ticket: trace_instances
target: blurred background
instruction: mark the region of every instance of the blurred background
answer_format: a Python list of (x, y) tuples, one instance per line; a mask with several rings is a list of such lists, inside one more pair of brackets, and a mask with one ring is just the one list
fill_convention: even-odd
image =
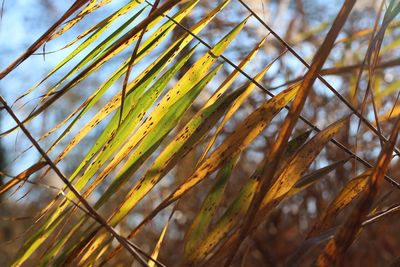
[[(283, 266), (296, 251), (315, 222), (348, 180), (365, 170), (364, 166), (352, 159), (318, 181), (315, 185), (283, 202), (248, 242), (248, 249), (241, 251), (239, 259), (246, 258), (245, 266)], [(302, 0), (245, 0), (252, 10), (257, 14), (309, 64), (344, 1)], [(109, 15), (128, 1), (115, 0), (88, 16), (64, 35), (53, 40), (0, 81), (0, 92), (21, 119), (25, 117), (37, 106), (39, 97), (55, 84), (65, 71), (47, 80), (36, 91), (21, 99), (17, 99), (43, 78), (59, 61), (70, 53), (77, 46), (63, 47), (92, 25)], [(360, 66), (364, 59), (382, 1), (359, 0), (340, 34), (336, 44), (324, 66), (324, 78), (354, 106), (362, 102), (367, 88), (367, 79), (362, 74), (357, 92), (355, 88)], [(26, 236), (34, 229), (40, 212), (55, 196), (64, 185), (53, 172), (41, 178), (42, 170), (29, 178), (34, 184), (28, 183), (15, 192), (0, 196), (0, 266), (7, 266)], [(23, 52), (61, 16), (74, 1), (24, 0), (3, 0), (0, 28), (0, 69), (3, 69)], [(386, 32), (372, 86), (376, 97), (376, 105), (383, 135), (388, 136), (393, 124), (388, 115), (391, 111), (393, 116), (400, 113), (400, 108), (392, 110), (398, 94), (400, 67), (400, 22), (397, 17)], [(347, 253), (344, 266), (385, 266), (399, 256), (400, 240), (398, 236), (400, 217), (395, 212), (375, 223), (368, 225)], [(130, 54), (131, 50), (127, 49), (67, 93), (62, 101), (57, 101), (57, 108), (50, 109), (26, 125), (34, 137), (38, 139), (77, 108)], [(303, 76), (308, 69), (270, 34), (257, 57), (244, 69), (251, 77), (282, 54), (271, 67), (261, 83), (275, 94), (286, 88), (286, 84)], [(180, 162), (118, 227), (118, 231), (126, 234), (136, 225), (163, 199), (168, 195), (170, 187), (175, 187), (191, 173), (209, 140), (209, 136)], [(213, 183), (212, 180), (201, 184), (179, 204), (160, 253), (160, 260), (168, 266), (173, 266), (182, 257), (179, 253), (185, 232)], [(286, 114), (284, 109), (242, 155), (229, 183), (220, 213), (233, 200), (228, 196), (234, 196), (253, 172), (274, 139), (276, 131)], [(1, 138), (0, 164), (2, 172), (0, 184), (4, 183), (39, 160), (40, 156), (21, 131), (17, 131)], [(317, 80), (302, 115), (320, 129), (352, 112), (327, 87)], [(336, 139), (362, 158), (373, 164), (381, 149), (379, 138), (353, 116), (348, 126)], [(211, 46), (233, 27), (250, 14), (238, 1), (232, 1), (199, 36)], [(253, 16), (223, 55), (238, 64), (269, 31)], [(264, 91), (256, 89), (224, 128), (217, 140), (218, 146), (238, 123), (269, 97)], [(66, 176), (71, 174), (106, 125), (104, 121), (83, 140), (84, 144), (76, 148), (58, 165)], [(166, 209), (134, 239), (145, 251), (151, 251), (171, 211)], [(223, 69), (196, 101), (174, 132), (186, 123), (234, 68), (224, 63)], [(309, 170), (311, 172), (348, 156), (343, 150), (331, 143), (320, 154)], [(110, 214), (157, 154), (156, 152), (109, 203), (101, 210), (102, 214)], [(386, 182), (377, 204), (379, 211), (400, 203), (399, 190)], [(185, 26), (192, 26), (219, 2), (203, 0), (183, 22)], [(85, 117), (91, 118), (122, 86), (121, 78)], [(183, 32), (178, 27), (147, 59), (151, 62)], [(0, 128), (3, 133), (15, 125), (7, 113), (1, 109)], [(317, 256), (323, 246), (318, 246), (302, 259), (305, 267)], [(396, 180), (400, 174), (399, 161), (395, 158), (388, 175)], [(112, 263), (128, 267), (132, 260), (129, 255), (124, 253)], [(70, 140), (66, 137), (49, 155), (55, 158)], [(363, 114), (374, 124), (373, 106), (369, 102)], [(298, 122), (294, 133), (299, 134), (311, 129), (306, 123)], [(135, 78), (149, 62), (145, 61), (134, 67), (131, 76)], [(39, 142), (45, 148), (49, 148), (58, 135), (53, 135)], [(186, 70), (207, 48), (200, 45)], [(106, 185), (102, 185), (88, 200), (92, 203), (97, 199)], [(231, 87), (237, 88), (247, 80), (242, 75)], [(83, 124), (84, 120), (71, 131), (71, 138)], [(172, 135), (161, 144), (160, 150), (172, 139)], [(127, 18), (122, 18), (112, 27), (118, 27)], [(345, 212), (336, 218), (338, 223), (346, 216)], [(175, 80), (185, 73), (184, 68)], [(67, 66), (74, 66), (76, 59)]]

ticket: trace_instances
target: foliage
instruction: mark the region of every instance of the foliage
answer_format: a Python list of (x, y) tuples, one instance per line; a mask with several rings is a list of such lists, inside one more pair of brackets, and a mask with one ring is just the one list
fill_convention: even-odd
[[(62, 39), (63, 50), (70, 51), (35, 85), (17, 97), (13, 106), (1, 97), (3, 109), (16, 124), (2, 133), (2, 138), (9, 138), (21, 130), (41, 158), (0, 185), (0, 197), (30, 196), (40, 185), (58, 192), (40, 200), (41, 205), (11, 262), (10, 266), (48, 266), (52, 265), (101, 266), (134, 261), (146, 266), (182, 265), (187, 266), (253, 265), (269, 261), (260, 259), (258, 251), (267, 258), (265, 247), (272, 253), (283, 249), (285, 257), (269, 264), (333, 266), (348, 262), (348, 248), (382, 217), (393, 214), (397, 209), (385, 213), (385, 207), (394, 201), (388, 193), (390, 183), (396, 195), (400, 185), (388, 174), (399, 175), (394, 169), (399, 151), (396, 146), (400, 122), (396, 81), (381, 89), (386, 69), (399, 64), (396, 60), (381, 61), (395, 49), (396, 17), (400, 11), (400, 3), (394, 0), (375, 8), (375, 27), (351, 32), (344, 39), (341, 35), (354, 14), (356, 0), (346, 0), (330, 23), (325, 22), (294, 37), (292, 45), (271, 28), (246, 2), (223, 0), (214, 5), (198, 0), (143, 1), (77, 0), (53, 26), (16, 60), (0, 73), (0, 79), (5, 79), (40, 48)], [(297, 235), (296, 248), (281, 249), (287, 239), (281, 233), (274, 242), (267, 239), (270, 231), (284, 226), (276, 218), (296, 202), (317, 203), (323, 205), (310, 212), (305, 229)], [(62, 105), (72, 105), (67, 114), (63, 114), (36, 139), (31, 126), (49, 112), (54, 114)], [(274, 88), (270, 86), (271, 79), (282, 79), (282, 74), (273, 69), (277, 65), (295, 61), (306, 66), (305, 74), (287, 73), (284, 84)], [(250, 14), (231, 24), (217, 27), (220, 32), (211, 38), (214, 44), (209, 44), (207, 35), (219, 22), (219, 17), (238, 7)], [(294, 46), (304, 44), (316, 36), (323, 36), (321, 40), (312, 42), (317, 48), (309, 65), (295, 50)], [(89, 17), (105, 9), (106, 16), (82, 30), (69, 42), (63, 39)], [(335, 56), (358, 42), (365, 53), (357, 53), (362, 63), (348, 64), (345, 57)], [(20, 121), (14, 106), (25, 101), (32, 110)], [(246, 38), (255, 23), (266, 31), (254, 42)], [(275, 42), (280, 45), (279, 53), (269, 57), (267, 64), (263, 58)], [(62, 180), (62, 187), (45, 185), (49, 178)], [(341, 84), (327, 79), (327, 75), (342, 76)], [(67, 97), (75, 91), (85, 92), (72, 101)], [(232, 54), (238, 46), (247, 47), (245, 53)], [(374, 135), (369, 144), (363, 141), (363, 135)], [(112, 12), (105, 8), (112, 3), (119, 7)], [(94, 76), (101, 76), (99, 85), (91, 82)], [(330, 98), (339, 101), (334, 108), (329, 105)], [(238, 54), (238, 64), (229, 58)], [(287, 222), (298, 224), (293, 215)], [(248, 66), (253, 66), (254, 74), (249, 75)], [(334, 94), (322, 96), (327, 89)], [(333, 63), (334, 67), (327, 69), (324, 65)], [(263, 144), (256, 154), (257, 143)], [(49, 57), (52, 53), (44, 51), (43, 55)], [(284, 61), (289, 54), (295, 58)], [(356, 137), (353, 145), (350, 136)], [(328, 187), (336, 182), (335, 189)], [(319, 98), (328, 100), (321, 104)]]

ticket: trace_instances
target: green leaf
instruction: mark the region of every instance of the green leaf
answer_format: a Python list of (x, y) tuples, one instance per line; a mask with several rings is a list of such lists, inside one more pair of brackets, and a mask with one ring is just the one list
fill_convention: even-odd
[(233, 169), (237, 162), (238, 158), (235, 158), (230, 160), (221, 168), (216, 177), (216, 180), (214, 185), (206, 197), (200, 209), (186, 233), (184, 249), (184, 256), (186, 259), (190, 257), (201, 242), (208, 227), (222, 199), (228, 181)]

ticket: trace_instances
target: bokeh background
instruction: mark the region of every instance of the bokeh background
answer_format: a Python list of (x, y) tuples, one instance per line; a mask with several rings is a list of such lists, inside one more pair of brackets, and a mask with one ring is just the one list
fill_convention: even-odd
[[(240, 259), (246, 258), (245, 266), (283, 266), (294, 253), (315, 221), (347, 181), (364, 170), (364, 166), (352, 159), (302, 193), (298, 194), (281, 204), (248, 242), (247, 249), (242, 251), (235, 264), (240, 265)], [(252, 9), (309, 63), (322, 42), (343, 1), (303, 0), (246, 0)], [(43, 83), (39, 89), (17, 101), (20, 96), (39, 81), (64, 57), (74, 49), (76, 45), (60, 50), (80, 33), (127, 2), (122, 0), (115, 0), (88, 16), (64, 35), (50, 42), (0, 82), (0, 94), (10, 103), (14, 103), (13, 108), (20, 118), (26, 117), (35, 106), (39, 97), (61, 77), (62, 72)], [(359, 68), (342, 69), (346, 66), (357, 66), (363, 61), (381, 1), (358, 0), (324, 67), (332, 71), (323, 76), (339, 93), (355, 105), (362, 102), (367, 86), (366, 79), (362, 78), (357, 95), (353, 95)], [(53, 199), (63, 184), (53, 173), (41, 178), (40, 172), (29, 178), (37, 184), (26, 184), (15, 193), (0, 196), (0, 266), (7, 266), (24, 239), (32, 230), (42, 208)], [(24, 0), (3, 0), (0, 28), (0, 69), (4, 68), (25, 50), (61, 16), (74, 1)], [(366, 227), (347, 253), (344, 266), (386, 266), (399, 255), (400, 241), (398, 235), (400, 218), (395, 212)], [(377, 69), (373, 87), (378, 96), (377, 107), (383, 133), (387, 136), (393, 124), (387, 116), (395, 103), (399, 85), (399, 66), (400, 21), (396, 18), (385, 35), (379, 62), (390, 62)], [(58, 102), (56, 108), (50, 109), (27, 125), (34, 137), (39, 138), (81, 104), (130, 53), (129, 49), (102, 67)], [(257, 58), (245, 70), (251, 77), (283, 53), (272, 66), (261, 83), (275, 93), (284, 89), (286, 83), (304, 75), (306, 67), (287, 51), (280, 42), (270, 35)], [(210, 182), (200, 184), (192, 194), (184, 199), (175, 213), (160, 255), (160, 260), (170, 266), (179, 261), (184, 234), (212, 183), (212, 176)], [(119, 224), (118, 231), (126, 234), (167, 195), (171, 186), (175, 187), (190, 174), (209, 139), (205, 141), (183, 159), (129, 217)], [(274, 139), (275, 133), (287, 112), (283, 111), (243, 154), (232, 176), (220, 213), (229, 203), (253, 171)], [(7, 175), (14, 176), (40, 159), (39, 155), (20, 131), (1, 138), (0, 162), (2, 173), (0, 184), (8, 181)], [(321, 83), (317, 81), (301, 115), (322, 129), (351, 111)], [(374, 163), (380, 150), (379, 139), (362, 123), (358, 129), (358, 120), (353, 118), (346, 129), (336, 139), (365, 160)], [(208, 44), (215, 44), (222, 36), (249, 14), (238, 1), (233, 0), (229, 5), (200, 35)], [(254, 17), (249, 22), (224, 55), (237, 64), (269, 32)], [(75, 149), (58, 165), (66, 175), (71, 174), (106, 124), (103, 122), (83, 140), (84, 144)], [(256, 89), (227, 125), (217, 140), (218, 145), (243, 118), (268, 98), (264, 91)], [(166, 210), (134, 240), (147, 251), (151, 251), (170, 212)], [(224, 64), (223, 70), (199, 97), (180, 123), (184, 125), (232, 70), (228, 64)], [(310, 168), (311, 172), (347, 156), (345, 152), (330, 143), (322, 152)], [(400, 190), (386, 183), (379, 198), (379, 211), (400, 203)], [(101, 212), (109, 214), (157, 154), (156, 152)], [(182, 22), (187, 26), (193, 25), (219, 1), (202, 0), (189, 17)], [(133, 69), (131, 76), (135, 76), (183, 31), (178, 27), (148, 58)], [(120, 79), (88, 114), (88, 119), (123, 86)], [(1, 133), (15, 125), (5, 111), (0, 110)], [(400, 170), (398, 160), (394, 159), (389, 175), (399, 181)], [(113, 262), (128, 267), (132, 260), (127, 253)], [(307, 265), (320, 251), (321, 245), (304, 258), (303, 264)], [(294, 131), (298, 134), (310, 129), (309, 125), (299, 122)], [(370, 121), (374, 121), (372, 105), (368, 104), (364, 114)], [(70, 139), (66, 139), (49, 155), (55, 157)], [(56, 134), (40, 142), (47, 149), (55, 139)], [(101, 187), (88, 201), (94, 202), (105, 188)], [(192, 61), (196, 58), (207, 50), (201, 44)], [(237, 87), (247, 80), (242, 75), (232, 87)], [(345, 212), (336, 218), (338, 223), (346, 216)], [(123, 18), (114, 27), (124, 23)], [(77, 131), (84, 121), (71, 132)], [(168, 144), (168, 137), (161, 146)], [(184, 68), (176, 79), (184, 73)]]

